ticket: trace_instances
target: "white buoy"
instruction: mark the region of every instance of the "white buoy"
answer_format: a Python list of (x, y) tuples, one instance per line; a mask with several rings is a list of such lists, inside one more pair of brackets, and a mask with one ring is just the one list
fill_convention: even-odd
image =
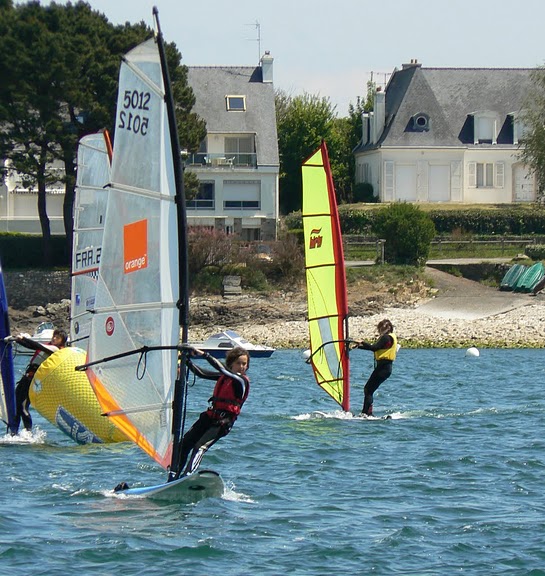
[(478, 349), (474, 347), (467, 348), (465, 356), (468, 357), (479, 357), (480, 355), (480, 353)]
[(304, 351), (303, 352), (303, 356), (304, 360), (308, 360), (309, 359), (311, 355), (311, 351), (308, 349)]

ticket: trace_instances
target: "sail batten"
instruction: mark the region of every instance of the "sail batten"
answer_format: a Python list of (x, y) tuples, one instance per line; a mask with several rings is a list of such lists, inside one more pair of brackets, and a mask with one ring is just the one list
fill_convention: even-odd
[(348, 311), (343, 249), (338, 212), (326, 145), (324, 141), (321, 146), (302, 166), (303, 182), (303, 204), (302, 213), (305, 243), (305, 262), (308, 302), (308, 318), (310, 342), (310, 360), (317, 383), (345, 410), (349, 411), (349, 381), (348, 336)]

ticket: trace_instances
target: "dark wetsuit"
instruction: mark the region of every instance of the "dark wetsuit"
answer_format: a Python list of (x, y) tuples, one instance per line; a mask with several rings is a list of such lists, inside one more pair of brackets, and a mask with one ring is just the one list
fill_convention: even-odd
[(30, 405), (29, 390), (33, 377), (39, 365), (31, 362), (27, 367), (25, 373), (18, 382), (15, 389), (16, 405), (16, 415), (14, 425), (14, 429), (18, 432), (21, 420), (24, 427), (29, 432), (32, 428), (32, 418), (29, 409)]
[[(204, 357), (217, 371), (204, 370), (189, 359), (188, 366), (193, 373), (199, 377), (211, 380), (217, 380), (223, 376), (229, 378), (229, 383), (232, 387), (232, 396), (237, 399), (238, 409), (226, 407), (219, 409), (215, 408), (218, 404), (214, 398), (210, 398), (211, 404), (209, 409), (201, 413), (198, 419), (183, 437), (178, 469), (183, 475), (196, 471), (206, 451), (216, 442), (229, 433), (236, 420), (241, 407), (247, 397), (249, 389), (249, 381), (247, 377), (229, 371), (220, 361), (205, 352)], [(191, 452), (191, 456), (186, 466), (187, 459)]]
[(42, 362), (55, 351), (59, 349), (55, 346), (50, 345), (44, 345), (27, 337), (21, 337), (17, 341), (25, 347), (36, 351), (32, 357), (26, 369), (24, 374), (18, 382), (15, 389), (16, 405), (16, 414), (14, 428), (18, 433), (21, 420), (24, 427), (29, 432), (32, 428), (32, 418), (29, 409), (30, 405), (29, 390), (35, 373)]
[[(372, 415), (373, 405), (373, 395), (377, 388), (392, 374), (393, 360), (389, 359), (379, 359), (375, 361), (375, 367), (364, 387), (364, 401), (362, 413), (366, 415)], [(380, 351), (389, 351), (393, 346), (397, 346), (396, 340), (389, 334), (385, 334), (378, 339), (376, 343), (372, 344), (365, 342), (361, 343), (357, 348), (374, 351), (376, 356)], [(396, 349), (387, 355), (395, 357)]]

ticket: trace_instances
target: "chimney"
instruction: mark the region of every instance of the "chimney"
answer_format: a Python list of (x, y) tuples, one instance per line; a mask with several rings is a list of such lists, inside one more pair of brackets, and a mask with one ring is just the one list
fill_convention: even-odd
[(263, 83), (273, 83), (273, 57), (270, 56), (270, 52), (266, 51), (264, 55), (263, 55), (261, 59), (262, 75), (262, 79)]
[(417, 59), (411, 59), (410, 63), (406, 63), (402, 64), (402, 68), (403, 70), (411, 68), (420, 67), (423, 65), (420, 62), (419, 64)]
[(380, 138), (384, 129), (385, 123), (385, 91), (377, 90), (374, 96), (374, 107), (373, 111), (374, 113), (371, 127), (372, 131), (372, 142), (376, 144)]
[(364, 112), (362, 114), (362, 138), (361, 142), (363, 146), (369, 143), (369, 114)]

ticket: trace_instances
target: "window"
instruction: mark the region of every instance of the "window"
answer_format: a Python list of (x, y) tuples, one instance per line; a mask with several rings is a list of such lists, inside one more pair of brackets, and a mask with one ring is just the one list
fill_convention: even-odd
[(227, 111), (245, 111), (246, 109), (245, 100), (245, 96), (241, 95), (226, 95), (226, 107)]
[(504, 174), (505, 166), (503, 162), (490, 163), (482, 163), (470, 162), (468, 165), (468, 186), (471, 188), (504, 188)]
[(528, 127), (521, 119), (518, 114), (512, 114), (513, 128), (513, 143), (518, 144), (523, 141), (526, 136), (529, 132)]
[(260, 207), (260, 202), (256, 200), (226, 200), (224, 203), (224, 209), (229, 210), (229, 209), (258, 210)]
[(187, 209), (202, 210), (209, 210), (215, 208), (215, 199), (214, 194), (215, 190), (213, 181), (210, 182), (204, 181), (199, 184), (199, 191), (195, 199), (187, 201), (186, 204)]
[(225, 154), (226, 156), (233, 157), (235, 165), (247, 165), (251, 166), (255, 165), (255, 158), (254, 135), (242, 135), (244, 136), (226, 137), (224, 142)]
[(241, 232), (241, 239), (246, 242), (257, 241), (261, 240), (261, 230), (258, 228), (243, 228)]
[(497, 113), (490, 111), (482, 111), (473, 113), (474, 123), (474, 144), (497, 144), (498, 129), (499, 123), (499, 116)]
[(486, 187), (493, 187), (494, 164), (490, 163), (477, 163), (477, 188)]
[(412, 118), (412, 123), (413, 123), (412, 127), (414, 131), (419, 132), (429, 131), (431, 123), (429, 115), (422, 113), (417, 113)]
[(223, 190), (224, 201), (223, 206), (225, 210), (260, 210), (260, 200), (261, 186), (260, 181), (229, 180), (231, 181), (224, 181)]
[(360, 163), (362, 164), (357, 164), (356, 169), (356, 179), (357, 183), (371, 183), (371, 167), (369, 163)]

